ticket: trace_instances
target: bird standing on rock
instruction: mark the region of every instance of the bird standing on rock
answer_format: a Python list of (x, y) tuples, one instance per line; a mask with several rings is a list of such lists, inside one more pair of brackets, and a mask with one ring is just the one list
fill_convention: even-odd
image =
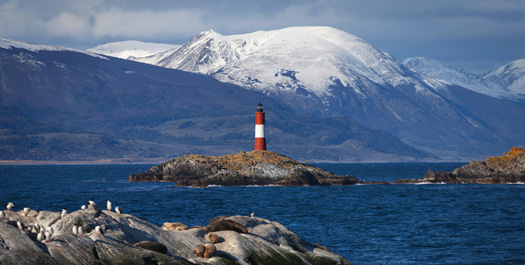
[(10, 209), (14, 208), (14, 204), (11, 202), (9, 202), (6, 206), (7, 210), (12, 210)]
[(4, 221), (5, 215), (6, 214), (2, 211), (0, 211), (0, 221)]
[(83, 237), (84, 233), (84, 231), (81, 225), (80, 227), (79, 225), (78, 230), (78, 235), (79, 237)]
[(24, 216), (28, 216), (29, 212), (30, 212), (30, 208), (29, 207), (25, 207), (24, 206), (23, 211)]
[(22, 232), (23, 230), (23, 224), (19, 221), (17, 221), (17, 226), (19, 231)]
[(61, 219), (64, 219), (65, 218), (67, 214), (67, 211), (64, 207), (61, 212)]
[(72, 228), (72, 232), (74, 235), (78, 235), (78, 228), (75, 224)]
[(43, 231), (39, 231), (37, 235), (37, 241), (41, 242), (44, 236), (44, 235)]
[(107, 209), (108, 211), (112, 211), (112, 203), (108, 200), (106, 200), (107, 205)]
[(118, 215), (122, 214), (123, 212), (121, 208), (117, 206), (116, 208), (115, 206), (115, 210)]
[(102, 231), (101, 226), (96, 226), (95, 229), (96, 233), (97, 231), (97, 236), (100, 237), (104, 234), (103, 229)]
[(53, 235), (49, 232), (47, 230), (44, 235), (45, 235), (45, 243), (47, 243), (51, 241), (51, 235)]

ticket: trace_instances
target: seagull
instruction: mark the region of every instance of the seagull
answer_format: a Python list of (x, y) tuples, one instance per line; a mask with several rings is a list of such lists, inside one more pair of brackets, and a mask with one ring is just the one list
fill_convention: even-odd
[(107, 205), (107, 209), (108, 211), (112, 211), (112, 203), (108, 200), (106, 200)]
[(78, 235), (79, 237), (83, 237), (84, 231), (81, 225), (80, 227), (79, 225), (78, 230)]
[(101, 237), (104, 233), (102, 229), (101, 230), (101, 226), (96, 226), (95, 229), (97, 233), (98, 237)]
[(11, 202), (9, 202), (6, 206), (7, 210), (11, 210), (14, 206), (15, 205)]
[(51, 241), (51, 236), (52, 234), (50, 232), (46, 231), (44, 235), (45, 235), (45, 242), (47, 243)]
[(78, 228), (75, 224), (72, 228), (72, 231), (74, 235), (78, 235)]
[(46, 232), (49, 232), (52, 236), (54, 233), (54, 229), (51, 227), (47, 227), (46, 230)]
[(123, 212), (120, 207), (116, 206), (118, 207), (115, 207), (115, 212), (119, 215), (123, 213)]
[(67, 211), (64, 207), (61, 212), (61, 219), (64, 219), (65, 218), (67, 214)]
[(27, 216), (29, 214), (30, 210), (30, 208), (28, 207), (24, 207), (23, 210), (24, 215)]

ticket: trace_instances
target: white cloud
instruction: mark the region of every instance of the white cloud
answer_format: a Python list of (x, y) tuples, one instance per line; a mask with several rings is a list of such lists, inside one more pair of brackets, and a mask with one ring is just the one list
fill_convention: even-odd
[(136, 39), (162, 37), (179, 34), (186, 35), (194, 35), (198, 32), (203, 29), (204, 25), (202, 21), (202, 15), (200, 11), (196, 10), (177, 10), (155, 11), (149, 10), (127, 11), (112, 9), (99, 13), (93, 14), (93, 24), (92, 33), (93, 37), (98, 38), (110, 37), (115, 38), (129, 38)]
[(50, 36), (57, 37), (69, 37), (80, 40), (84, 40), (89, 38), (91, 27), (89, 19), (83, 16), (68, 12), (63, 12), (58, 15), (46, 21), (40, 21), (36, 23)]

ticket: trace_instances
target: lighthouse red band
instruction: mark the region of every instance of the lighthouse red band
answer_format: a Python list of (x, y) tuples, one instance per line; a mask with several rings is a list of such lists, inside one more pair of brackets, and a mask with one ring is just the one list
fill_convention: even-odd
[(258, 106), (257, 105), (257, 110), (255, 114), (256, 119), (255, 120), (255, 139), (254, 150), (266, 150), (266, 143), (264, 134), (265, 114), (263, 110), (263, 106), (260, 102)]

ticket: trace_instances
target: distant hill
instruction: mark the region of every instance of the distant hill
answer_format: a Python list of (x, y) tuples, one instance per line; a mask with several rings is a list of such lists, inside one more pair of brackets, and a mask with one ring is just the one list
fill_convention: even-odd
[(507, 99), (515, 101), (518, 100), (525, 100), (525, 60), (517, 60), (482, 75), (476, 75), (465, 70), (453, 67), (432, 59), (419, 57), (405, 59), (403, 63), (409, 68), (423, 74), (449, 83), (467, 88), (473, 91), (491, 96), (497, 98)]
[(384, 131), (366, 128), (348, 117), (317, 117), (307, 113), (298, 113), (280, 101), (257, 91), (249, 91), (232, 84), (223, 83), (207, 76), (169, 69), (62, 47), (41, 45), (4, 39), (0, 40), (0, 160), (30, 160), (93, 161), (104, 159), (117, 162), (162, 162), (170, 158), (190, 153), (209, 155), (221, 155), (253, 150), (254, 124), (254, 112), (258, 103), (263, 102), (267, 117), (267, 141), (269, 149), (300, 160), (323, 161), (409, 161), (438, 158), (407, 145)]
[(104, 55), (111, 56), (123, 59), (135, 60), (139, 58), (151, 56), (161, 52), (178, 48), (182, 45), (177, 45), (158, 43), (152, 43), (139, 41), (127, 40), (129, 41), (114, 42), (96, 46), (96, 47), (87, 50), (87, 51)]

